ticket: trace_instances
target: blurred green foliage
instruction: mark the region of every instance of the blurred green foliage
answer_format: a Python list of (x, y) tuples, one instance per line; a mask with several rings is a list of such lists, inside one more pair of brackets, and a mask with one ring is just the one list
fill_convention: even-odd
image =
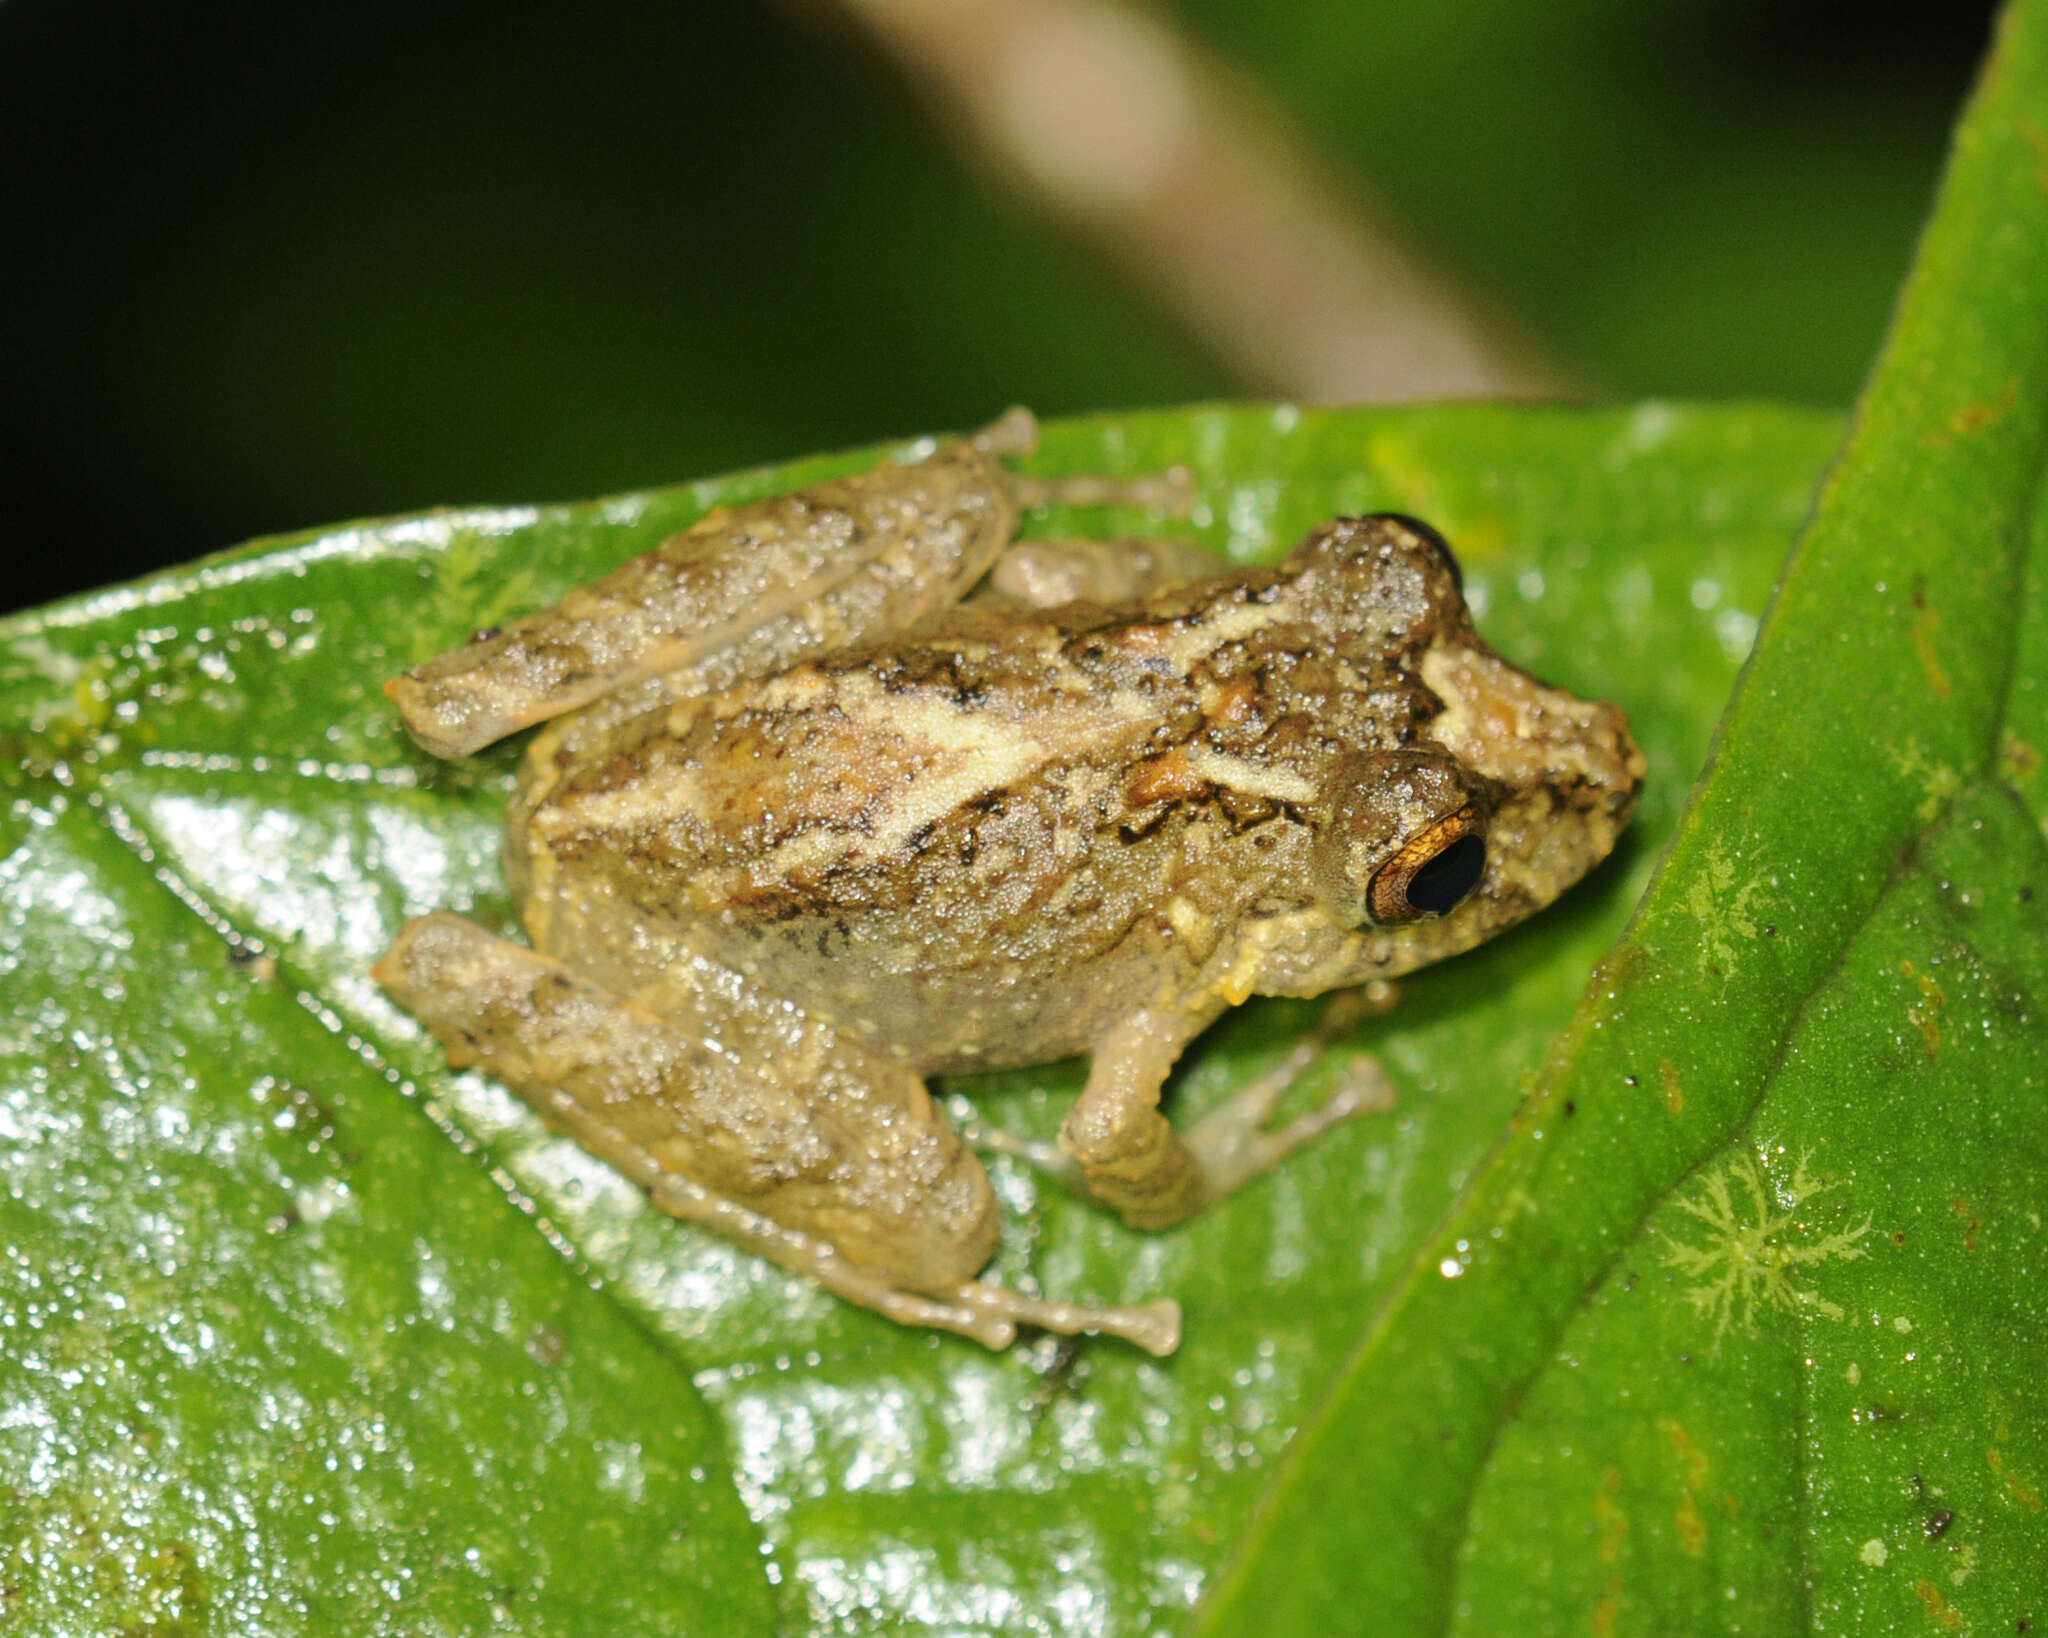
[(1765, 395), (1846, 404), (1869, 367), (1932, 191), (1951, 120), (1988, 33), (1988, 5), (1857, 7), (1824, 0), (1540, 0), (1437, 0), (1427, 5), (1178, 0), (1177, 11), (1219, 52), (1253, 74), (1379, 193), (1431, 252), (1500, 301), (1550, 346), (1620, 396)]
[[(884, 65), (809, 4), (683, 7), (611, 0), (571, 10), (528, 3), (264, 7), (242, 0), (143, 9), (108, 0), (13, 0), (0, 15), (0, 211), (26, 230), (0, 268), (7, 510), (28, 566), (0, 601), (26, 603), (282, 527), (443, 502), (585, 495), (978, 418), (1012, 400), (1052, 413), (1258, 390), (1236, 379), (1103, 263), (961, 163)], [(1873, 350), (1984, 27), (1984, 7), (1920, 5), (1918, 22), (1821, 4), (1341, 0), (1176, 0), (1174, 16), (1275, 94), (1327, 152), (1371, 182), (1425, 246), (1616, 394), (1743, 394), (1845, 403)]]

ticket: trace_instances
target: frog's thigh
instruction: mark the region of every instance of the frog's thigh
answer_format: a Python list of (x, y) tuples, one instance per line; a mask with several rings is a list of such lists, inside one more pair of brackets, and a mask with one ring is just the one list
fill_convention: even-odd
[[(491, 935), (456, 915), (439, 914), (410, 923), (374, 974), (441, 1039), (456, 1064), (479, 1064), (509, 1084), (549, 1119), (645, 1187), (670, 1174), (791, 1229), (837, 1246), (845, 1257), (904, 1287), (944, 1288), (972, 1276), (995, 1250), (1000, 1225), (986, 1178), (909, 1070), (847, 1050), (823, 1024), (761, 1041), (749, 995), (722, 996), (711, 986), (667, 985), (657, 1005), (616, 993), (549, 958)], [(887, 1116), (884, 1131), (858, 1118), (872, 1107)]]
[[(1136, 1309), (1092, 1309), (1031, 1298), (968, 1279), (993, 1251), (996, 1224), (985, 1177), (945, 1127), (941, 1178), (924, 1180), (943, 1196), (967, 1182), (980, 1204), (956, 1201), (933, 1222), (864, 1221), (859, 1195), (869, 1169), (848, 1189), (817, 1173), (831, 1136), (794, 1121), (764, 1135), (780, 1086), (718, 1086), (736, 1067), (701, 1044), (701, 1031), (685, 1031), (520, 946), (496, 938), (458, 917), (442, 914), (411, 922), (373, 975), (438, 1035), (455, 1065), (481, 1064), (589, 1150), (650, 1193), (662, 1210), (712, 1229), (849, 1300), (903, 1323), (954, 1330), (992, 1347), (1005, 1346), (1020, 1322), (1069, 1333), (1106, 1330), (1163, 1354), (1178, 1343), (1178, 1309), (1169, 1302)], [(756, 1195), (786, 1215), (842, 1231), (836, 1238), (787, 1222), (684, 1173), (677, 1161), (708, 1176), (753, 1167), (765, 1186)], [(883, 1188), (884, 1201), (915, 1216), (920, 1200)], [(853, 1247), (879, 1254), (876, 1261), (858, 1260)], [(744, 1132), (744, 1150), (734, 1153), (734, 1130)]]

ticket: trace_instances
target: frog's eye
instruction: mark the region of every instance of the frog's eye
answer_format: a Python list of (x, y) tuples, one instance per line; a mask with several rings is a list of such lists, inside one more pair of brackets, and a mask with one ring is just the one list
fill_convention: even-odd
[(1456, 907), (1479, 882), (1486, 862), (1483, 815), (1470, 806), (1435, 822), (1405, 841), (1397, 853), (1375, 873), (1368, 888), (1367, 909), (1373, 921), (1382, 925), (1408, 923), (1443, 914)]

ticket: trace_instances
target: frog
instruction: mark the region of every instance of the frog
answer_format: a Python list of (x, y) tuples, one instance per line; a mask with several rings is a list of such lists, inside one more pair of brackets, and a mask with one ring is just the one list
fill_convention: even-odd
[[(1161, 1107), (1169, 1072), (1209, 1024), (1250, 997), (1385, 996), (1393, 980), (1471, 948), (1550, 904), (1611, 852), (1636, 803), (1646, 768), (1620, 707), (1549, 687), (1497, 655), (1475, 632), (1455, 554), (1435, 527), (1396, 512), (1331, 519), (1275, 564), (1238, 566), (1166, 536), (1127, 548), (1016, 538), (1027, 514), (1051, 500), (1175, 506), (1172, 480), (1038, 480), (1010, 465), (1036, 445), (1036, 422), (1016, 410), (984, 431), (843, 477), (723, 510), (544, 609), (485, 632), (386, 685), (410, 732), (430, 752), (457, 758), (536, 723), (507, 812), (503, 856), (525, 943), (443, 909), (408, 921), (373, 975), (461, 1067), (482, 1067), (675, 1217), (713, 1230), (857, 1305), (1002, 1349), (1027, 1330), (1117, 1336), (1160, 1356), (1178, 1347), (1183, 1318), (1172, 1297), (1126, 1306), (1063, 1300), (984, 1279), (1002, 1223), (978, 1146), (1029, 1153), (1136, 1230), (1166, 1230), (1226, 1198), (1338, 1124), (1386, 1104), (1389, 1084), (1370, 1058), (1303, 1115), (1276, 1116), (1315, 1045), (1181, 1129)], [(929, 1090), (935, 1076), (1085, 1057), (1090, 1066), (1051, 1146), (964, 1141)]]

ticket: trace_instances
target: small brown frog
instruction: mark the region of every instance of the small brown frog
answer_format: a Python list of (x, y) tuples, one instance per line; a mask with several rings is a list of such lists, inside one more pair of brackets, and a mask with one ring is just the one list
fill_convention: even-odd
[[(527, 752), (504, 849), (531, 950), (444, 913), (411, 922), (375, 974), (464, 1064), (479, 1063), (679, 1217), (705, 1224), (887, 1316), (1006, 1345), (1019, 1325), (1121, 1334), (1160, 1354), (1178, 1345), (1178, 1307), (1090, 1308), (1032, 1298), (974, 1278), (997, 1245), (997, 1212), (984, 1171), (927, 1096), (924, 1076), (1090, 1054), (1091, 1071), (1059, 1134), (1070, 1171), (1133, 1226), (1162, 1227), (1197, 1212), (1368, 1101), (1354, 1087), (1281, 1129), (1269, 1125), (1286, 1076), (1250, 1088), (1182, 1134), (1158, 1110), (1162, 1082), (1186, 1045), (1224, 1010), (1254, 994), (1306, 996), (1387, 979), (1470, 947), (1546, 905), (1607, 854), (1631, 812), (1645, 767), (1618, 709), (1548, 689), (1496, 657), (1472, 631), (1451, 552), (1429, 527), (1394, 514), (1333, 520), (1276, 566), (1223, 572), (1157, 545), (1118, 559), (1036, 543), (1002, 564), (1023, 508), (1048, 492), (997, 458), (1033, 443), (1031, 419), (1016, 411), (985, 433), (911, 462), (722, 512), (547, 609), (431, 661), (389, 685), (417, 739), (449, 756), (552, 717)], [(1082, 596), (1107, 576), (1119, 584), (1114, 604)]]

